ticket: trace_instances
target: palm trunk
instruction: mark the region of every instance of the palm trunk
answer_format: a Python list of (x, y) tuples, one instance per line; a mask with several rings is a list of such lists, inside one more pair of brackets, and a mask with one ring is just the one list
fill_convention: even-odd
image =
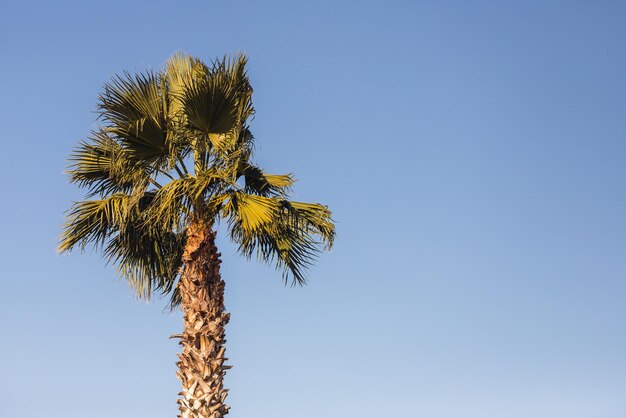
[(220, 418), (227, 414), (229, 407), (224, 403), (228, 390), (223, 388), (224, 375), (229, 366), (225, 366), (224, 327), (229, 319), (229, 314), (224, 311), (224, 281), (220, 278), (219, 267), (221, 262), (214, 242), (215, 234), (209, 225), (195, 221), (190, 225), (187, 234), (187, 244), (183, 255), (184, 267), (179, 284), (184, 316), (184, 329), (181, 339), (182, 352), (179, 356), (177, 377), (181, 380), (183, 389), (178, 400), (179, 408), (179, 418)]

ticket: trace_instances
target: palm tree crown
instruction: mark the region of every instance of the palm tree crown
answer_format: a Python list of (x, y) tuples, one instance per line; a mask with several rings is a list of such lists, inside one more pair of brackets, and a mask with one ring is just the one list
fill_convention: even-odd
[(253, 137), (248, 124), (253, 114), (252, 91), (245, 68), (246, 58), (242, 55), (216, 61), (210, 66), (197, 59), (177, 53), (167, 63), (163, 71), (120, 75), (105, 85), (98, 104), (101, 126), (76, 148), (70, 158), (69, 176), (71, 181), (87, 189), (87, 200), (75, 203), (68, 212), (59, 250), (66, 251), (92, 244), (101, 249), (140, 297), (148, 298), (154, 291), (170, 295), (172, 307), (181, 303), (176, 284), (181, 272), (183, 251), (189, 225), (195, 221), (211, 228), (218, 219), (224, 221), (241, 254), (248, 257), (256, 254), (260, 260), (272, 263), (283, 272), (284, 280), (300, 284), (305, 282), (304, 270), (322, 249), (330, 249), (335, 232), (328, 208), (324, 205), (290, 201), (287, 196), (294, 181), (292, 175), (269, 175), (252, 163)]

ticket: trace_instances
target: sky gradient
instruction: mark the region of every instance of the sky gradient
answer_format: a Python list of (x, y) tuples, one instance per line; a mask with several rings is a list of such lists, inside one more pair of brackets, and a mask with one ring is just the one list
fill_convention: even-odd
[(167, 338), (181, 330), (181, 314), (164, 311), (165, 301), (138, 302), (97, 253), (58, 255), (54, 252), (65, 210), (83, 195), (62, 174), (71, 148), (95, 126), (95, 106), (100, 87), (116, 73), (160, 67), (173, 52), (182, 50), (206, 60), (242, 50), (247, 53), (257, 115), (251, 126), (257, 140), (256, 161), (269, 172), (295, 172), (297, 199), (329, 204), (337, 223), (336, 247), (309, 272), (310, 284), (304, 288), (285, 288), (272, 268), (241, 259), (223, 234), (219, 240), (230, 320), (226, 353), (235, 367), (227, 375), (232, 418), (406, 417), (449, 418), (624, 418), (626, 406), (626, 3), (618, 1), (314, 1), (219, 2), (211, 1), (87, 1), (35, 2), (0, 2), (0, 130), (2, 186), (0, 253), (4, 262), (0, 274), (0, 416), (15, 418), (168, 418), (177, 415), (176, 341)]

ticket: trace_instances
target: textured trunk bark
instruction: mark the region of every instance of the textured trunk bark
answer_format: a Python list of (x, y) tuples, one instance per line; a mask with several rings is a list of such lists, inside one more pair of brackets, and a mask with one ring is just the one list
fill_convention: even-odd
[(210, 226), (201, 222), (192, 222), (187, 233), (187, 244), (183, 255), (184, 267), (179, 284), (184, 316), (184, 329), (181, 339), (182, 352), (179, 356), (177, 377), (181, 380), (183, 389), (178, 400), (180, 413), (178, 418), (220, 418), (227, 414), (229, 407), (224, 403), (228, 390), (223, 388), (224, 375), (229, 366), (224, 366), (225, 336), (224, 327), (229, 319), (229, 314), (224, 311), (224, 284), (219, 271), (221, 261), (214, 242), (215, 234)]

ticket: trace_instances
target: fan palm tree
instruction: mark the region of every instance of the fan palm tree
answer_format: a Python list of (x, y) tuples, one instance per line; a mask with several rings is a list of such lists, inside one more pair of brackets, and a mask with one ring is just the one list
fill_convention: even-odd
[(335, 233), (330, 211), (324, 205), (292, 201), (287, 198), (294, 179), (291, 174), (281, 175), (268, 174), (252, 163), (253, 136), (248, 126), (254, 111), (251, 100), (252, 91), (246, 71), (246, 59), (244, 55), (219, 60), (209, 65), (181, 53), (170, 58), (163, 70), (117, 76), (104, 86), (98, 102), (100, 126), (76, 147), (70, 158), (69, 179), (87, 190), (86, 200), (75, 203), (68, 212), (59, 247), (62, 252), (91, 245), (102, 251), (140, 298), (149, 298), (154, 292), (169, 296), (170, 307), (182, 307), (184, 321), (177, 373), (183, 387), (178, 401), (181, 418), (220, 418), (229, 412), (223, 380), (226, 369), (224, 351), (224, 328), (230, 318), (224, 307), (224, 283), (220, 275), (220, 254), (215, 246), (216, 222), (226, 225), (231, 239), (242, 255), (273, 264), (283, 272), (283, 279), (294, 284), (305, 284), (305, 270), (322, 250), (331, 248)]

